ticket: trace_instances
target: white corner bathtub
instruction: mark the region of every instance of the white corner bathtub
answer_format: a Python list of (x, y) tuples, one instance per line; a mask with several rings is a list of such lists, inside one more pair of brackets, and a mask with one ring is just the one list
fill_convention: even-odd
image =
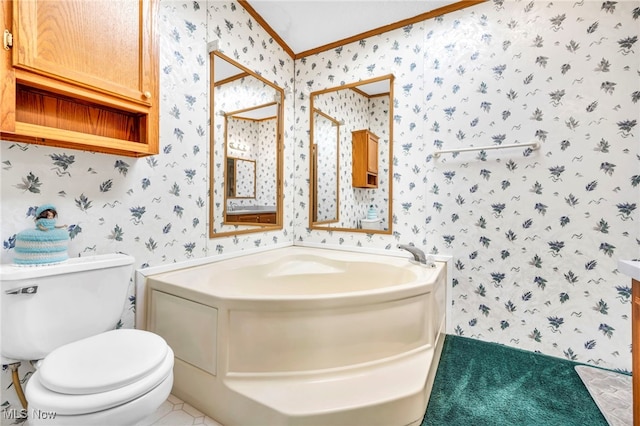
[(304, 247), (288, 247), (148, 276), (146, 300), (147, 328), (164, 337), (176, 353), (173, 394), (225, 425), (369, 425), (402, 426), (420, 423), (427, 405), (444, 338), (446, 264), (437, 262), (434, 268), (409, 263), (408, 258)]

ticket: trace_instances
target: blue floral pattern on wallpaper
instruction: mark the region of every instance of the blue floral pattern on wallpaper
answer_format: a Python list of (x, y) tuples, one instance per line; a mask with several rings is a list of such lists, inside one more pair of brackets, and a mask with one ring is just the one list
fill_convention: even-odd
[[(235, 198), (226, 198), (229, 204), (233, 203), (240, 206), (275, 206), (277, 197), (276, 190), (276, 139), (277, 135), (276, 124), (276, 118), (255, 120), (241, 119), (227, 119), (227, 156), (248, 161), (236, 161), (236, 187)], [(230, 149), (231, 146), (240, 147), (243, 149)]]
[(428, 106), (425, 141), (435, 149), (531, 142), (539, 143), (540, 149), (521, 148), (450, 155), (427, 161), (436, 170), (427, 177), (432, 210), (427, 219), (427, 246), (435, 252), (455, 252), (454, 297), (455, 332), (583, 362), (626, 370), (630, 365), (630, 279), (616, 272), (619, 257), (638, 257), (638, 128), (638, 89), (640, 62), (637, 50), (639, 3), (590, 2), (578, 3), (495, 3), (489, 9), (499, 14), (493, 20), (479, 10), (463, 21), (441, 19), (425, 37), (427, 45), (435, 37), (456, 41), (425, 54), (425, 79), (436, 83), (427, 90)]
[(315, 219), (317, 222), (338, 221), (338, 215), (344, 214), (339, 210), (338, 191), (338, 176), (340, 170), (339, 164), (348, 153), (344, 153), (339, 157), (341, 151), (337, 148), (342, 145), (344, 138), (336, 119), (328, 114), (330, 119), (314, 110), (313, 125), (313, 142), (316, 148), (315, 166), (316, 170), (316, 215)]
[[(395, 74), (393, 237), (307, 231), (295, 233), (300, 240), (322, 243), (393, 248), (397, 242), (413, 242), (430, 252), (454, 256), (452, 328), (449, 332), (620, 370), (630, 370), (630, 279), (617, 271), (617, 259), (640, 257), (638, 211), (640, 173), (638, 125), (640, 90), (639, 2), (513, 2), (493, 1), (301, 59), (296, 64), (296, 99), (305, 100), (311, 92), (389, 73)], [(433, 158), (434, 150), (537, 142), (541, 149), (519, 148), (448, 154)], [(308, 125), (304, 120), (305, 102), (297, 103), (299, 139)], [(309, 194), (301, 183), (308, 170), (298, 171), (299, 193)], [(304, 218), (298, 218), (295, 229), (305, 226)]]

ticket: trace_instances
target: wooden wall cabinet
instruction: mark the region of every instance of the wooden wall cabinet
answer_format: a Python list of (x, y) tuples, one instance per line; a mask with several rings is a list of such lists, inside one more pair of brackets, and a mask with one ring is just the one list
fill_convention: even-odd
[(159, 82), (158, 36), (156, 26), (158, 0), (3, 0), (4, 32), (9, 32), (12, 42), (2, 50), (0, 89), (2, 112), (0, 116), (0, 139), (131, 156), (158, 154)]
[(378, 136), (368, 130), (358, 130), (352, 132), (352, 186), (360, 188), (378, 188)]

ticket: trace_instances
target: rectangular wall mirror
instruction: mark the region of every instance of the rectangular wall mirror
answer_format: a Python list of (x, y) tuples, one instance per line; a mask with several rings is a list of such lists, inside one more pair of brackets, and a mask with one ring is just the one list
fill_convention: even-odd
[(282, 228), (282, 123), (284, 90), (219, 52), (215, 51), (210, 53), (212, 90), (211, 95), (210, 189), (210, 238)]
[(227, 157), (226, 184), (226, 195), (228, 200), (236, 198), (256, 198), (256, 164), (255, 160), (247, 160), (239, 158)]
[(392, 233), (393, 94), (393, 74), (374, 78), (310, 93), (310, 229), (351, 231), (388, 234)]

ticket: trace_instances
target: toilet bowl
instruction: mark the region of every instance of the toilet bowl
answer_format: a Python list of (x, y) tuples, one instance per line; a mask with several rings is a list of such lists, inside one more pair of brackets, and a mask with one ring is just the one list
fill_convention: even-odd
[(29, 425), (88, 425), (116, 426), (133, 425), (154, 412), (169, 395), (173, 382), (173, 352), (164, 339), (152, 333), (141, 330), (116, 328), (126, 300), (134, 258), (123, 254), (106, 254), (69, 259), (59, 264), (26, 267), (19, 265), (4, 265), (0, 268), (1, 340), (0, 355), (3, 364), (35, 360), (37, 369), (27, 383), (25, 392)]
[(154, 412), (170, 393), (173, 381), (172, 371), (174, 359), (172, 350), (160, 336), (141, 330), (126, 329), (110, 331), (61, 346), (47, 355), (27, 384), (26, 395), (29, 405), (28, 413), (30, 425), (133, 425)]

